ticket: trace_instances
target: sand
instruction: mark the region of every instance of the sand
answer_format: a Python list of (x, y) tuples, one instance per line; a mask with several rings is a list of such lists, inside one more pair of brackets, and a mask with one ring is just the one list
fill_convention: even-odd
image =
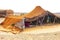
[(42, 26), (38, 27), (40, 26), (37, 27), (24, 29), (24, 31), (17, 34), (14, 34), (10, 32), (6, 32), (0, 31), (0, 40), (60, 40), (60, 24), (56, 24), (58, 25), (45, 26)]
[(3, 33), (0, 33), (0, 40), (60, 40), (60, 32), (48, 33), (35, 34), (23, 34), (25, 33), (21, 34), (17, 34), (5, 33), (1, 32)]

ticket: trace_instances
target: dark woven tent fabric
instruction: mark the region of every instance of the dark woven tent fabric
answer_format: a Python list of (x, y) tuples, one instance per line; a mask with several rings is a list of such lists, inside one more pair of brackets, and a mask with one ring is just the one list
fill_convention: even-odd
[(5, 17), (6, 15), (6, 11), (4, 10), (0, 10), (0, 17)]
[(45, 15), (41, 16), (39, 15), (33, 18), (28, 18), (27, 17), (26, 22), (28, 22), (32, 25), (38, 25), (50, 23), (60, 23), (60, 18), (51, 13), (52, 12), (47, 11), (46, 10)]
[(13, 15), (13, 11), (11, 10), (0, 10), (0, 17), (4, 17), (3, 18), (10, 15)]

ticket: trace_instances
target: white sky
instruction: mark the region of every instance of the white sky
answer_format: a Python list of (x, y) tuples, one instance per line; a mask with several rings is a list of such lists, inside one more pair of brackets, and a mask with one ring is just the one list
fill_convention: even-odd
[(0, 0), (0, 9), (11, 9), (15, 11), (16, 12), (28, 12), (32, 11), (35, 7), (35, 6), (39, 5), (40, 6), (46, 10), (48, 10), (52, 12), (60, 12), (60, 0)]

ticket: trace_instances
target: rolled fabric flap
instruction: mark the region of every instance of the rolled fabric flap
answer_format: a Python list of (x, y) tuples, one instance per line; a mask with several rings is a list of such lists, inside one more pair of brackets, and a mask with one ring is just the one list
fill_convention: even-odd
[(23, 19), (15, 24), (15, 26), (21, 29), (25, 29), (25, 25), (24, 18)]

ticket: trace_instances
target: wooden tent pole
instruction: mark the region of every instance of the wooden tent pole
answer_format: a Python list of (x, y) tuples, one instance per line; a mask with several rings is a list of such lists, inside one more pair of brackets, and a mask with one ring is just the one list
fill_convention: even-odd
[(41, 20), (39, 18), (39, 26), (41, 24)]
[(36, 25), (38, 25), (38, 21), (39, 21), (37, 16), (37, 21)]

